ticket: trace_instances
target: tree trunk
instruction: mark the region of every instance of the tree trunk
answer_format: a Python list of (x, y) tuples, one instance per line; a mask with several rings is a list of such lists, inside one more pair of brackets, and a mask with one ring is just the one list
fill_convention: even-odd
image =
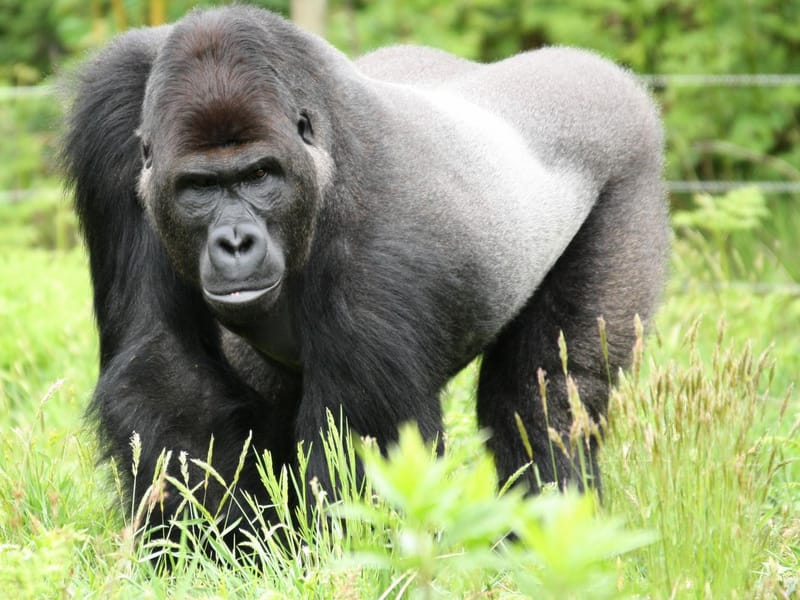
[(165, 5), (164, 0), (151, 0), (149, 3), (149, 24), (152, 26), (162, 25), (166, 21), (165, 14)]
[(324, 37), (326, 32), (327, 0), (291, 0), (290, 5), (291, 18), (294, 23), (306, 30)]

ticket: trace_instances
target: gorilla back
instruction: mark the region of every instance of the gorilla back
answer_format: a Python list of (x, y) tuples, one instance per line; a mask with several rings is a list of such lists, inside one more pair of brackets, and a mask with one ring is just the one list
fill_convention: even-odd
[[(543, 49), (484, 66), (426, 48), (394, 47), (351, 61), (327, 44), (271, 14), (251, 8), (237, 7), (192, 13), (172, 27), (130, 32), (114, 42), (82, 70), (64, 147), (64, 158), (89, 252), (100, 341), (101, 372), (91, 407), (109, 456), (130, 462), (129, 437), (139, 431), (143, 446), (139, 473), (151, 474), (163, 447), (204, 458), (213, 434), (215, 468), (231, 478), (248, 434), (256, 451), (271, 450), (276, 464), (291, 463), (296, 442), (312, 443), (309, 474), (333, 492), (319, 441), (327, 428), (327, 411), (344, 415), (350, 428), (385, 445), (395, 439), (399, 423), (414, 419), (427, 439), (442, 438), (439, 390), (468, 361), (483, 352), (478, 393), (479, 423), (491, 431), (490, 445), (502, 480), (530, 461), (515, 418), (526, 428), (535, 463), (521, 478), (534, 492), (543, 481), (597, 483), (594, 441), (587, 440), (589, 473), (581, 473), (575, 456), (552, 449), (548, 427), (568, 436), (572, 418), (556, 342), (562, 330), (569, 348), (570, 372), (593, 419), (605, 415), (611, 374), (630, 362), (635, 313), (648, 320), (660, 295), (668, 237), (662, 178), (661, 129), (652, 101), (629, 74), (591, 53), (563, 48)], [(260, 497), (265, 493), (250, 455), (236, 489)], [(169, 489), (153, 520), (170, 516), (180, 502), (178, 493)], [(536, 391), (539, 368), (548, 373), (547, 416)], [(608, 364), (603, 356), (596, 321), (601, 315), (607, 323)], [(223, 491), (214, 489), (205, 496), (210, 511), (217, 509)], [(251, 518), (241, 503), (232, 512)]]

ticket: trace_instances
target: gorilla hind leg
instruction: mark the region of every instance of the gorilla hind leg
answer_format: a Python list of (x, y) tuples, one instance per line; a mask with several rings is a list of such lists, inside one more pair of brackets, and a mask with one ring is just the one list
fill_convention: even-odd
[[(488, 428), (492, 434), (487, 444), (494, 455), (501, 486), (525, 463), (532, 461), (536, 468), (525, 472), (521, 479), (531, 491), (538, 492), (542, 484), (557, 482), (560, 488), (572, 482), (582, 489), (598, 472), (595, 456), (596, 440), (570, 440), (573, 418), (568, 389), (559, 354), (558, 341), (561, 329), (552, 314), (546, 315), (549, 300), (543, 295), (531, 300), (520, 315), (502, 333), (484, 355), (481, 365), (478, 392), (478, 419), (480, 426)], [(595, 360), (602, 353), (575, 353), (574, 331), (572, 337), (567, 334), (569, 355), (568, 369), (591, 418), (596, 421), (604, 414), (609, 384), (605, 369), (593, 368)], [(546, 394), (542, 398), (538, 377), (540, 368), (545, 375)], [(590, 331), (597, 331), (596, 323), (594, 329), (579, 334), (588, 341)], [(583, 453), (583, 464), (579, 459), (578, 451)], [(560, 439), (550, 436), (554, 430)], [(587, 363), (586, 367), (577, 366), (579, 362)], [(519, 425), (525, 426), (524, 437)]]
[[(520, 431), (516, 414), (524, 426), (536, 468), (521, 476), (531, 491), (538, 491), (542, 483), (557, 482), (561, 488), (570, 483), (582, 488), (585, 482), (599, 489), (595, 439), (579, 439), (584, 461), (574, 452), (563, 452), (570, 449), (569, 432), (574, 421), (558, 346), (560, 331), (564, 334), (568, 352), (568, 370), (590, 417), (596, 422), (606, 415), (609, 389), (619, 368), (629, 366), (635, 337), (635, 314), (645, 322), (650, 318), (660, 294), (668, 245), (667, 217), (660, 184), (651, 173), (636, 180), (607, 186), (584, 224), (518, 316), (500, 334), (484, 353), (478, 389), (478, 423), (490, 430), (489, 448), (493, 452), (501, 484), (531, 459)], [(606, 322), (608, 361), (604, 357), (597, 320), (601, 315)], [(546, 413), (539, 394), (538, 369), (546, 372)], [(548, 427), (558, 433), (560, 440), (551, 438)]]

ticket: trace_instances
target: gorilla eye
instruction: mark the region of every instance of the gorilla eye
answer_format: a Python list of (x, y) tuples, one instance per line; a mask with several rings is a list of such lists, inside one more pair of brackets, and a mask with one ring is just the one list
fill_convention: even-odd
[(189, 177), (187, 182), (189, 187), (196, 189), (206, 189), (211, 188), (217, 186), (219, 182), (217, 178), (213, 176), (197, 175)]
[(246, 174), (242, 178), (242, 182), (259, 182), (265, 179), (270, 173), (267, 167), (258, 167)]
[(298, 133), (302, 139), (306, 144), (311, 145), (313, 140), (313, 132), (311, 124), (310, 119), (306, 113), (301, 113), (300, 118), (298, 122)]

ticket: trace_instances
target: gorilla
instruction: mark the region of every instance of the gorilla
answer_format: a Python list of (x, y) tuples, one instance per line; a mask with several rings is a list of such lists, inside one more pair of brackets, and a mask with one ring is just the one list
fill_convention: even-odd
[[(129, 466), (133, 431), (141, 436), (140, 481), (149, 481), (163, 449), (205, 459), (213, 436), (213, 467), (228, 481), (234, 476), (245, 440), (252, 439), (236, 491), (270, 503), (258, 474), (256, 454), (270, 451), (275, 465), (294, 465), (299, 441), (311, 446), (307, 478), (334, 494), (320, 440), (329, 430), (328, 414), (341, 415), (352, 433), (374, 438), (382, 449), (395, 441), (400, 423), (414, 420), (425, 438), (441, 444), (443, 429), (439, 392), (451, 377), (481, 353), (476, 411), (503, 482), (534, 458), (518, 481), (534, 494), (546, 482), (581, 485), (586, 481), (576, 454), (558, 449), (548, 428), (568, 437), (573, 418), (557, 342), (562, 331), (569, 350), (569, 370), (590, 417), (603, 419), (615, 371), (630, 364), (636, 314), (648, 321), (660, 296), (668, 244), (660, 120), (651, 98), (629, 73), (590, 52), (550, 47), (484, 66), (428, 48), (400, 46), (377, 51), (353, 62), (321, 39), (266, 11), (237, 6), (191, 13), (174, 25), (125, 33), (82, 68), (76, 79), (63, 146), (63, 159), (89, 255), (99, 339), (100, 374), (89, 412), (98, 427), (105, 455)], [(167, 523), (180, 505), (180, 493), (168, 483), (149, 524)], [(596, 440), (588, 441), (588, 483), (597, 486)], [(208, 489), (203, 499), (212, 515), (223, 499), (223, 488)], [(126, 468), (128, 490), (137, 505), (145, 492)], [(547, 411), (539, 398), (538, 370), (547, 372)], [(241, 501), (232, 503), (230, 518), (253, 518)], [(607, 322), (607, 358), (598, 333), (598, 317)], [(202, 482), (203, 473), (193, 466), (189, 477)]]

